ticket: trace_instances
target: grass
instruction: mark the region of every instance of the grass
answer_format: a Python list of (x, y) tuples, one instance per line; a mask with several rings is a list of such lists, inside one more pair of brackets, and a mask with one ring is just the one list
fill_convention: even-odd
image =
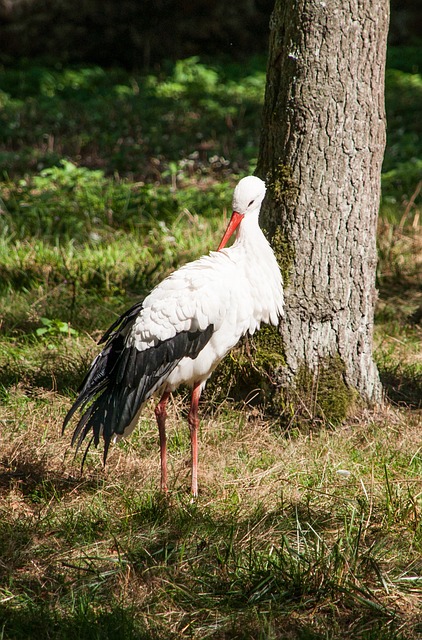
[[(9, 433), (2, 450), (1, 495), (2, 599), (6, 637), (28, 637), (25, 620), (44, 637), (65, 638), (73, 631), (83, 637), (112, 637), (124, 628), (124, 637), (412, 637), (411, 630), (417, 631), (417, 603), (420, 593), (421, 521), (418, 506), (422, 460), (418, 446), (419, 421), (388, 407), (377, 415), (362, 415), (335, 432), (325, 428), (312, 433), (284, 433), (261, 419), (242, 413), (240, 418), (225, 404), (206, 417), (201, 428), (201, 497), (194, 505), (187, 494), (188, 436), (181, 402), (176, 400), (171, 412), (171, 497), (169, 503), (157, 492), (158, 456), (152, 406), (145, 413), (138, 431), (131, 440), (113, 449), (106, 470), (101, 467), (100, 453), (91, 455), (82, 477), (65, 440), (59, 437), (60, 420), (68, 403), (62, 396), (46, 391), (32, 397), (17, 387), (3, 409)], [(93, 636), (89, 630), (93, 622), (99, 625)]]
[(159, 455), (153, 405), (148, 405), (132, 438), (111, 448), (106, 469), (102, 467), (102, 451), (90, 451), (83, 474), (60, 426), (77, 386), (96, 350), (96, 340), (114, 318), (176, 266), (217, 245), (234, 181), (253, 165), (258, 143), (259, 113), (264, 85), (264, 62), (254, 59), (243, 67), (186, 60), (148, 77), (95, 67), (68, 68), (24, 63), (0, 72), (1, 123), (0, 284), (0, 637), (4, 639), (52, 638), (115, 639), (333, 639), (404, 640), (421, 637), (422, 549), (422, 456), (420, 440), (422, 386), (421, 327), (420, 140), (420, 80), (419, 51), (399, 52), (391, 53), (386, 97), (390, 126), (383, 178), (383, 196), (378, 235), (379, 261), (377, 278), (380, 295), (376, 318), (375, 353), (388, 401), (374, 413), (362, 410), (341, 426), (319, 423), (283, 425), (266, 415), (264, 407), (221, 402), (210, 388), (203, 398), (200, 443), (200, 497), (192, 505), (189, 494), (189, 442), (184, 391), (173, 398), (169, 416), (170, 496), (167, 501), (158, 493)]

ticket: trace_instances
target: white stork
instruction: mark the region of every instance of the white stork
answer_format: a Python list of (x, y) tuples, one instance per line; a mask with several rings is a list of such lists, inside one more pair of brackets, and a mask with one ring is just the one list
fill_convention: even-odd
[[(106, 460), (110, 442), (128, 436), (136, 426), (143, 405), (154, 393), (162, 394), (155, 411), (159, 433), (161, 464), (161, 489), (167, 493), (166, 406), (170, 395), (182, 382), (193, 387), (188, 419), (191, 441), (191, 489), (193, 496), (197, 495), (197, 471), (198, 449), (197, 443), (199, 398), (208, 378), (217, 365), (245, 333), (253, 334), (262, 322), (276, 325), (283, 312), (283, 294), (282, 277), (273, 252), (258, 224), (260, 208), (266, 192), (264, 181), (251, 175), (240, 180), (234, 192), (232, 216), (218, 249), (180, 268), (167, 277), (141, 302), (136, 303), (111, 326), (100, 341), (106, 345), (95, 359), (79, 390), (79, 395), (64, 420), (63, 430), (77, 410), (89, 404), (78, 421), (71, 442), (79, 447), (87, 435), (92, 434), (84, 458), (92, 440), (97, 447), (101, 435), (104, 440), (104, 464)], [(224, 248), (227, 242), (237, 228), (237, 239), (231, 247)]]

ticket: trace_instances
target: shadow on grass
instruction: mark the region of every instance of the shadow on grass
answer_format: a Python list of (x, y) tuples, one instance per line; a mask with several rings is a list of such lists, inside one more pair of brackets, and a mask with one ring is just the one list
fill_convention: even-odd
[[(391, 276), (384, 277), (380, 286), (380, 299), (376, 315), (376, 322), (382, 329), (386, 345), (378, 357), (378, 367), (381, 380), (387, 397), (392, 403), (413, 410), (422, 409), (422, 370), (418, 361), (413, 358), (413, 352), (417, 353), (420, 337), (422, 310), (422, 284), (419, 278), (409, 278), (404, 281), (403, 277)], [(394, 341), (394, 348), (390, 347), (390, 341)], [(410, 353), (410, 360), (406, 355)], [(409, 350), (407, 345), (412, 346)]]
[(380, 378), (384, 388), (387, 398), (393, 403), (411, 410), (418, 410), (422, 409), (422, 371), (416, 371), (412, 367), (404, 370), (399, 366), (390, 369), (379, 367)]
[(57, 610), (52, 610), (48, 603), (41, 605), (35, 605), (29, 604), (25, 607), (15, 608), (11, 605), (1, 605), (0, 610), (0, 625), (4, 638), (19, 640), (26, 640), (38, 638), (61, 640), (68, 640), (73, 637), (82, 640), (161, 640), (170, 639), (175, 636), (159, 633), (154, 630), (147, 630), (141, 620), (137, 619), (134, 607), (113, 606), (107, 611), (98, 611), (82, 598), (72, 604), (76, 610), (71, 615), (62, 613)]
[(46, 467), (48, 463), (41, 460), (33, 462), (23, 459), (19, 459), (13, 463), (13, 467), (9, 467), (6, 460), (0, 461), (0, 494), (9, 492), (13, 487), (18, 487), (22, 495), (34, 503), (46, 503), (54, 499), (59, 500), (66, 495), (76, 490), (80, 493), (90, 493), (99, 490), (103, 487), (103, 478), (66, 476), (58, 472), (53, 472)]
[(383, 306), (376, 312), (376, 317), (379, 321), (390, 320), (397, 320), (413, 323), (418, 322), (417, 314), (416, 310), (420, 304), (422, 289), (422, 284), (419, 278), (414, 276), (418, 274), (416, 265), (412, 265), (415, 271), (413, 274), (407, 274), (405, 277), (403, 273), (388, 276), (384, 275), (381, 281), (377, 283), (379, 294), (379, 299)]
[[(292, 506), (267, 512), (260, 508), (248, 516), (241, 511), (219, 514), (199, 503), (191, 504), (186, 495), (172, 502), (159, 495), (134, 490), (126, 494), (119, 514), (107, 527), (107, 537), (113, 530), (113, 543), (109, 542), (104, 555), (92, 551), (78, 560), (73, 554), (81, 540), (75, 527), (63, 540), (65, 545), (70, 545), (69, 556), (39, 546), (39, 540), (48, 535), (57, 545), (57, 530), (45, 530), (48, 521), (32, 515), (0, 524), (0, 543), (2, 583), (10, 588), (0, 605), (0, 626), (4, 638), (19, 640), (37, 638), (64, 640), (72, 637), (89, 640), (198, 638), (203, 637), (219, 640), (249, 640), (262, 638), (312, 640), (333, 639), (404, 640), (406, 636), (394, 631), (394, 613), (384, 606), (367, 590), (343, 578), (351, 557), (342, 558), (348, 548), (320, 550), (321, 536), (306, 525), (308, 521), (321, 531), (331, 528), (332, 518), (328, 512), (322, 515), (309, 508), (297, 509)], [(56, 490), (69, 494), (74, 488), (73, 481), (54, 476), (50, 479), (42, 463), (33, 465), (23, 463), (15, 469), (25, 483), (22, 490), (33, 496), (47, 479)], [(304, 519), (307, 545), (298, 552), (292, 539), (297, 521)], [(85, 520), (97, 521), (99, 512), (87, 510), (81, 515)], [(280, 544), (268, 544), (268, 530), (279, 534)], [(354, 538), (349, 549), (355, 559), (358, 540)], [(332, 615), (326, 612), (332, 602), (336, 603)], [(44, 563), (41, 581), (36, 570)], [(114, 545), (118, 553), (110, 555), (110, 544)], [(97, 528), (91, 542), (98, 543)], [(49, 494), (41, 497), (45, 505)], [(357, 619), (349, 619), (353, 610)], [(357, 527), (354, 535), (361, 536)], [(128, 588), (129, 567), (131, 580)]]
[[(71, 616), (64, 616), (50, 609), (47, 605), (15, 610), (11, 607), (4, 606), (0, 608), (0, 623), (7, 639), (24, 640), (39, 638), (59, 640), (68, 640), (73, 637), (82, 640), (173, 640), (184, 638), (199, 638), (197, 634), (193, 635), (191, 626), (188, 621), (184, 632), (175, 633), (167, 629), (148, 629), (142, 620), (139, 612), (133, 607), (126, 608), (117, 607), (105, 612), (99, 612), (91, 608), (84, 611), (82, 602), (81, 610)], [(299, 640), (318, 640), (329, 637), (308, 629), (300, 629), (300, 623), (295, 624), (288, 636), (282, 635), (276, 632), (270, 636), (265, 633), (266, 629), (270, 630), (272, 625), (261, 616), (261, 622), (252, 608), (248, 617), (255, 620), (247, 620), (244, 615), (233, 615), (232, 623), (228, 628), (216, 629), (211, 635), (207, 634), (206, 638), (213, 638), (220, 640), (249, 640), (268, 637), (275, 638), (293, 637)], [(368, 636), (379, 639), (385, 636)]]
[(0, 389), (7, 390), (18, 384), (29, 390), (42, 389), (53, 391), (65, 392), (70, 389), (77, 390), (85, 376), (95, 352), (95, 347), (85, 352), (83, 348), (75, 347), (72, 352), (72, 343), (66, 344), (64, 340), (62, 346), (60, 343), (40, 344), (37, 350), (30, 346), (17, 346), (5, 352), (4, 357), (0, 357)]
[[(172, 631), (162, 623), (157, 622), (133, 605), (126, 607), (113, 603), (105, 610), (96, 608), (81, 597), (73, 602), (74, 612), (67, 614), (51, 608), (48, 603), (15, 608), (11, 605), (0, 605), (0, 624), (5, 638), (12, 640), (25, 640), (39, 638), (47, 640), (68, 640), (73, 637), (82, 640), (171, 640), (200, 637), (188, 612), (182, 621), (183, 628), (178, 632)], [(291, 638), (298, 640), (334, 640), (339, 637), (357, 640), (408, 640), (409, 636), (404, 635), (381, 622), (372, 624), (370, 628), (355, 629), (351, 627), (337, 636), (338, 630), (326, 630), (319, 632), (308, 623), (267, 611), (260, 611), (251, 605), (248, 610), (231, 613), (225, 624), (208, 631), (205, 638), (219, 640), (255, 640), (269, 638), (280, 640)]]

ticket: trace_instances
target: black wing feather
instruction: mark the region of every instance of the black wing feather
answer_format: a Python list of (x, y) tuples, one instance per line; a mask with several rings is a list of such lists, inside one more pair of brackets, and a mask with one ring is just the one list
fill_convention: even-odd
[(129, 324), (133, 324), (133, 323), (138, 315), (142, 310), (143, 306), (143, 301), (136, 303), (125, 312), (112, 324), (99, 341), (98, 344), (101, 344), (109, 340), (113, 333), (117, 334), (116, 330), (118, 326), (119, 328), (118, 332), (121, 333), (125, 328)]
[(212, 336), (213, 325), (209, 325), (205, 330), (179, 332), (172, 338), (160, 342), (148, 349), (140, 351), (134, 346), (126, 346), (126, 338), (142, 308), (142, 303), (137, 303), (118, 319), (104, 335), (99, 344), (107, 341), (102, 351), (94, 360), (78, 391), (78, 396), (64, 420), (63, 431), (78, 409), (83, 409), (89, 404), (79, 419), (73, 434), (72, 443), (78, 450), (88, 433), (92, 434), (87, 450), (92, 442), (97, 446), (102, 436), (104, 440), (104, 461), (105, 463), (111, 439), (118, 434), (122, 434), (135, 417), (143, 403), (160, 388), (167, 378), (183, 357), (196, 358)]

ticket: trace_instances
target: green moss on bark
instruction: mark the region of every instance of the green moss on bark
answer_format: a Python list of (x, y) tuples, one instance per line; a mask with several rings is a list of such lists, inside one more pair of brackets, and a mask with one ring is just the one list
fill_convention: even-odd
[(274, 170), (267, 177), (267, 184), (270, 190), (272, 197), (276, 203), (281, 204), (281, 203), (285, 204), (295, 199), (299, 192), (299, 187), (293, 176), (292, 168), (289, 165), (279, 162)]
[(219, 402), (229, 397), (237, 401), (252, 401), (256, 404), (260, 404), (271, 407), (277, 392), (277, 374), (285, 364), (283, 341), (276, 327), (265, 326), (253, 336), (243, 338), (237, 347), (226, 356), (220, 365), (208, 384), (208, 390)]
[(341, 424), (348, 415), (355, 404), (358, 396), (356, 391), (347, 385), (345, 378), (345, 366), (340, 357), (336, 355), (321, 360), (318, 372), (314, 373), (304, 366), (300, 368), (296, 378), (295, 389), (300, 396), (308, 416), (315, 420), (335, 424)]
[(281, 223), (280, 210), (290, 208), (297, 196), (299, 191), (299, 187), (293, 177), (292, 167), (279, 162), (273, 170), (267, 174), (266, 181), (271, 199), (270, 210), (272, 214), (267, 216), (267, 220), (268, 224), (265, 225), (268, 232), (268, 239), (273, 249), (283, 277), (284, 287), (288, 286), (290, 279), (291, 270), (294, 263), (295, 255), (294, 246), (289, 237), (286, 229)]
[(283, 279), (284, 288), (290, 284), (291, 272), (294, 262), (295, 256), (295, 252), (293, 244), (289, 240), (286, 234), (281, 229), (278, 225), (270, 241), (270, 243), (274, 251)]
[(281, 425), (301, 427), (317, 424), (341, 424), (355, 406), (358, 396), (355, 390), (349, 387), (345, 380), (345, 366), (339, 356), (328, 357), (322, 361), (318, 372), (312, 372), (305, 365), (300, 368), (291, 387), (284, 387), (281, 382), (281, 373), (285, 363), (282, 340), (276, 328), (272, 327), (264, 327), (260, 332), (251, 338), (246, 338), (225, 358), (210, 382), (209, 389), (217, 401), (221, 401), (229, 397), (237, 401), (246, 401), (262, 406), (268, 414), (279, 418)]

